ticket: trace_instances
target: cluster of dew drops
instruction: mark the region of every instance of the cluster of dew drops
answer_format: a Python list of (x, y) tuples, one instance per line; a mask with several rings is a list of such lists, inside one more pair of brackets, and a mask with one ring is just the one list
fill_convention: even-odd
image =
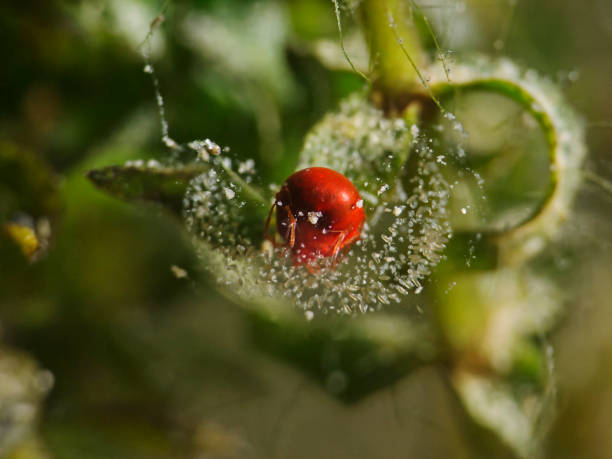
[[(281, 299), (293, 304), (311, 318), (318, 313), (352, 313), (374, 311), (421, 292), (423, 282), (442, 257), (442, 252), (451, 235), (448, 211), (450, 188), (444, 179), (441, 169), (445, 166), (431, 146), (433, 141), (420, 133), (418, 128), (401, 119), (388, 119), (361, 96), (353, 96), (342, 103), (338, 111), (328, 115), (314, 128), (306, 140), (299, 169), (313, 165), (329, 167), (346, 175), (356, 186), (362, 195), (367, 217), (360, 239), (343, 253), (338, 264), (332, 268), (330, 260), (321, 260), (320, 269), (313, 273), (301, 266), (293, 266), (290, 252), (253, 242), (253, 234), (263, 234), (264, 221), (251, 221), (242, 189), (256, 178), (256, 171), (252, 160), (236, 162), (225, 156), (217, 145), (207, 140), (193, 142), (188, 145), (198, 152), (202, 162), (213, 166), (192, 180), (184, 199), (184, 217), (187, 226), (197, 241), (201, 256), (210, 272), (220, 284), (247, 301)], [(368, 171), (385, 171), (393, 162), (394, 150), (409, 148), (414, 171), (406, 180), (384, 180), (384, 173), (372, 179)], [(277, 192), (280, 185), (270, 185)]]

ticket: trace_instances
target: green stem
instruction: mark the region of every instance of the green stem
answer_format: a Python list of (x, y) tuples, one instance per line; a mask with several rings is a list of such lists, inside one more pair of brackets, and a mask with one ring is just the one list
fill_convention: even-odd
[(415, 92), (424, 82), (418, 69), (426, 64), (426, 56), (415, 28), (411, 27), (406, 18), (409, 6), (404, 0), (363, 0), (361, 8), (362, 17), (370, 48), (372, 59), (375, 64), (376, 85), (385, 95), (390, 96)]

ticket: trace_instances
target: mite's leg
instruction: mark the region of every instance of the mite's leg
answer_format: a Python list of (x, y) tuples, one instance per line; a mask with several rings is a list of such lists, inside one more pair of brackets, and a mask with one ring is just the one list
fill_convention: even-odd
[(289, 219), (289, 246), (284, 248), (280, 256), (284, 255), (287, 250), (292, 249), (295, 245), (295, 240), (297, 221), (294, 216), (289, 206), (285, 206), (285, 210), (287, 211)]
[(275, 201), (271, 207), (266, 220), (264, 230), (264, 238), (272, 243), (275, 248), (277, 246), (276, 242), (273, 237), (270, 236), (268, 232), (270, 222), (272, 214), (274, 210), (277, 206), (277, 203), (275, 199)]
[(287, 210), (290, 221), (290, 235), (289, 244), (290, 248), (293, 248), (295, 244), (295, 238), (297, 222), (289, 206), (285, 206), (286, 211)]
[(346, 237), (348, 233), (349, 232), (345, 230), (343, 231), (339, 231), (339, 234), (334, 246), (332, 253), (333, 266), (335, 266), (337, 262), (337, 257), (342, 247), (342, 244)]

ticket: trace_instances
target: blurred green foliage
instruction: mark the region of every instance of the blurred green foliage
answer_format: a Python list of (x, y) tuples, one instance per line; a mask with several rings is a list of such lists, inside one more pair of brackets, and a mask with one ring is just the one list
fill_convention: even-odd
[[(193, 282), (204, 274), (180, 225), (154, 206), (138, 209), (100, 193), (84, 177), (87, 171), (135, 159), (162, 159), (168, 155), (161, 143), (153, 88), (138, 47), (163, 2), (147, 1), (36, 1), (29, 5), (0, 4), (0, 53), (3, 57), (0, 97), (0, 223), (17, 222), (38, 231), (40, 217), (50, 221), (49, 251), (33, 264), (24, 257), (13, 239), (0, 232), (0, 353), (13, 356), (6, 346), (26, 351), (55, 378), (34, 434), (24, 435), (8, 457), (116, 458), (225, 457), (513, 457), (498, 440), (478, 427), (465, 413), (450, 386), (445, 365), (428, 366), (353, 405), (340, 405), (299, 373), (254, 350), (241, 314), (207, 284)], [(294, 168), (305, 132), (342, 98), (364, 85), (360, 78), (345, 70), (327, 70), (313, 51), (314, 40), (338, 41), (332, 5), (328, 0), (204, 1), (170, 1), (165, 21), (152, 44), (152, 58), (165, 100), (171, 136), (181, 141), (207, 137), (231, 148), (234, 158), (253, 158), (262, 173), (262, 183), (282, 181)], [(612, 198), (594, 185), (586, 184), (561, 242), (534, 262), (534, 271), (553, 276), (561, 286), (567, 317), (547, 340), (555, 351), (559, 411), (545, 452), (550, 458), (611, 458), (612, 342), (609, 331), (612, 264)], [(612, 7), (604, 0), (585, 4), (567, 1), (492, 2), (474, 0), (421, 6), (432, 19), (443, 49), (504, 54), (552, 76), (566, 91), (571, 102), (593, 123), (588, 131), (591, 154), (589, 169), (612, 180), (609, 78), (612, 73)], [(539, 357), (524, 343), (523, 358), (508, 370), (518, 377), (543, 371)], [(457, 310), (451, 325), (460, 332), (481, 325)], [(504, 188), (492, 192), (502, 196), (517, 183), (511, 173)], [(173, 266), (186, 270), (187, 278), (176, 277)], [(550, 297), (545, 293), (531, 300), (537, 305)], [(356, 21), (345, 15), (349, 35)], [(468, 346), (459, 334), (451, 345)], [(463, 295), (461, 278), (454, 297)]]

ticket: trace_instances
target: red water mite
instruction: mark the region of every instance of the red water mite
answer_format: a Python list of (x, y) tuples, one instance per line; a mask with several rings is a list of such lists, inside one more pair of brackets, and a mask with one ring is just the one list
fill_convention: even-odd
[(318, 260), (325, 257), (331, 257), (335, 261), (342, 249), (346, 248), (359, 239), (365, 218), (362, 199), (357, 189), (347, 177), (331, 169), (322, 167), (311, 167), (296, 172), (286, 179), (276, 196), (265, 224), (264, 233), (265, 237), (276, 245), (273, 238), (269, 236), (268, 229), (272, 213), (276, 207), (276, 219), (277, 231), (285, 242), (286, 249), (291, 250), (295, 265), (315, 266)]

